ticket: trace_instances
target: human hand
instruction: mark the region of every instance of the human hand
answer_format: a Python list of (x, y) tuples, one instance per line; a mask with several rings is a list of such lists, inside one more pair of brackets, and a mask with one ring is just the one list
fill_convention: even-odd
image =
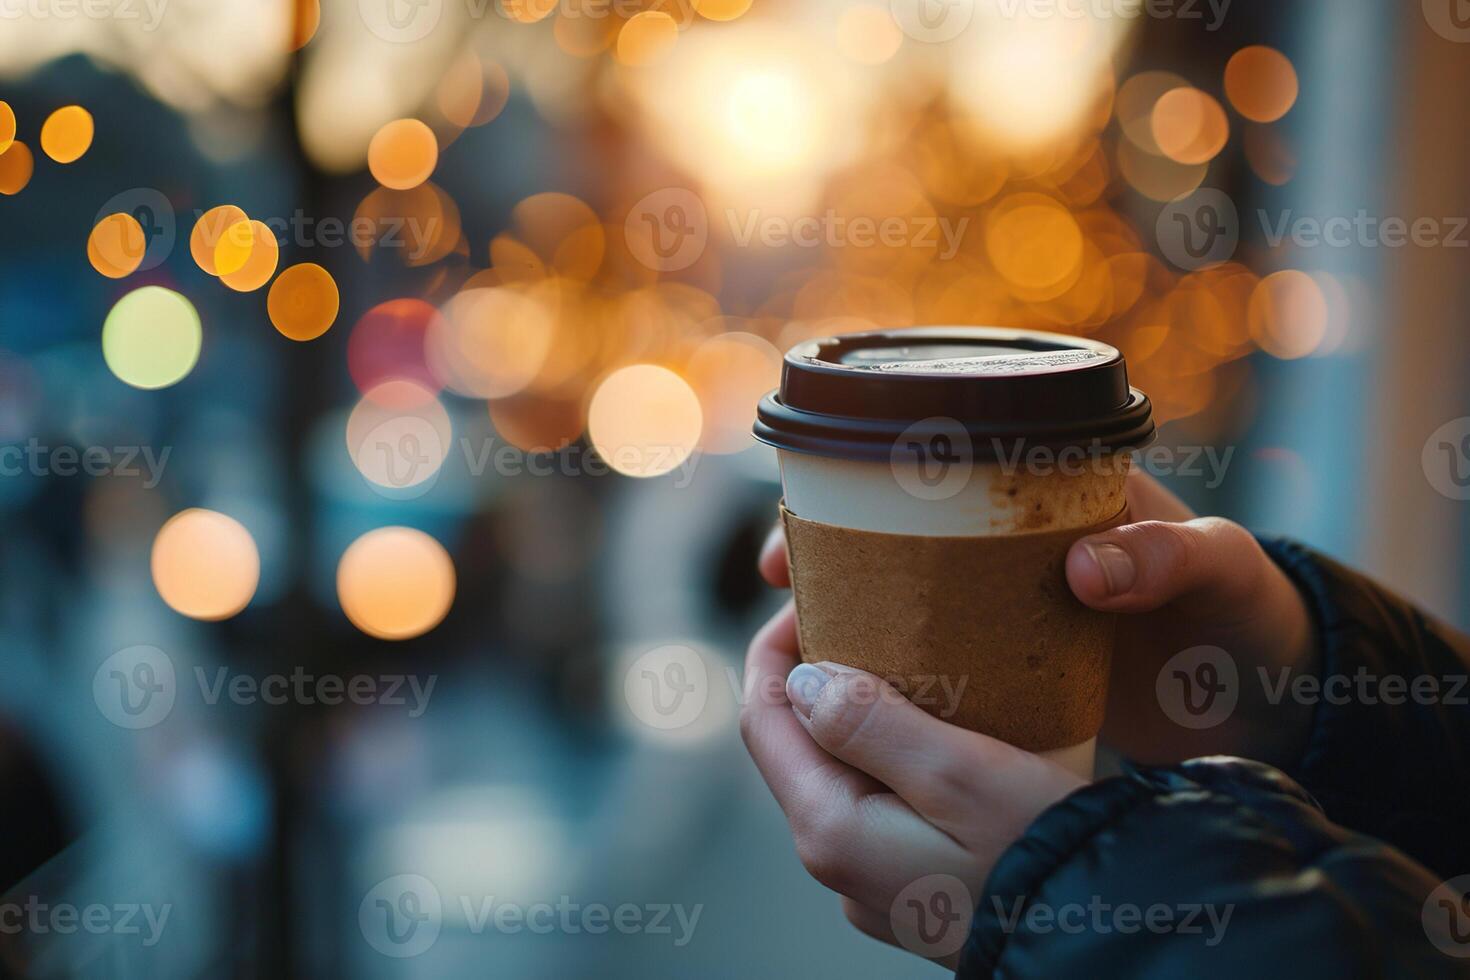
[[(1149, 764), (1170, 764), (1207, 754), (1237, 755), (1285, 767), (1300, 759), (1312, 721), (1312, 708), (1287, 697), (1271, 703), (1266, 685), (1256, 681), (1262, 668), (1273, 678), (1284, 668), (1294, 677), (1319, 673), (1319, 655), (1313, 624), (1300, 593), (1242, 526), (1217, 517), (1200, 518), (1147, 473), (1134, 469), (1126, 486), (1131, 523), (1076, 542), (1068, 555), (1065, 574), (1079, 601), (1098, 610), (1120, 613), (1102, 740), (1130, 759)], [(1172, 721), (1159, 700), (1159, 673), (1174, 655), (1196, 646), (1218, 646), (1228, 654), (1237, 668), (1239, 700), (1227, 719), (1211, 727), (1191, 729)], [(784, 538), (778, 524), (759, 557), (761, 574), (772, 586), (790, 586)]]
[(875, 675), (834, 664), (800, 665), (793, 605), (789, 603), (754, 638), (747, 659), (746, 691), (785, 692), (785, 696), (749, 696), (741, 714), (741, 731), (748, 749), (788, 819), (802, 863), (819, 882), (842, 895), (847, 920), (866, 934), (955, 967), (981, 887), (998, 857), (1042, 811), (1084, 784), (1076, 775), (1040, 757), (932, 717)]

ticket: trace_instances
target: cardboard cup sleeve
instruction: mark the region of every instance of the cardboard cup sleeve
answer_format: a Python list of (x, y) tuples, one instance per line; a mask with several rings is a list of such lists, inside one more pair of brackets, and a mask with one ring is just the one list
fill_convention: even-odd
[(1115, 627), (1114, 616), (1089, 610), (1074, 598), (1064, 578), (1064, 560), (1071, 543), (1082, 537), (1126, 522), (1126, 508), (1111, 520), (1092, 527), (986, 537), (929, 537), (886, 534), (843, 528), (801, 519), (780, 507), (787, 538), (802, 657), (808, 663), (827, 661), (863, 669), (886, 679), (922, 708), (950, 723), (989, 735), (1032, 752), (1076, 746), (1095, 736), (1102, 726)]

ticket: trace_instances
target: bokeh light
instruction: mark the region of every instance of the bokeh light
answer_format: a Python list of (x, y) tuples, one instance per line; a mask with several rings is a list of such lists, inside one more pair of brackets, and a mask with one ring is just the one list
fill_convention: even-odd
[(320, 0), (293, 0), (294, 14), (292, 21), (292, 31), (288, 46), (290, 51), (296, 51), (307, 45), (315, 35), (320, 25), (322, 14)]
[(9, 148), (15, 137), (17, 129), (17, 122), (12, 107), (6, 102), (0, 99), (0, 156)]
[(20, 140), (13, 140), (7, 150), (0, 154), (0, 193), (8, 196), (17, 194), (26, 187), (32, 176), (34, 168), (33, 154), (28, 146)]
[(634, 67), (642, 67), (654, 64), (667, 56), (678, 40), (678, 27), (672, 16), (662, 11), (650, 10), (637, 13), (624, 24), (617, 37), (616, 54), (620, 63)]
[(211, 208), (198, 218), (190, 235), (190, 249), (192, 258), (201, 270), (212, 276), (218, 277), (221, 273), (216, 260), (216, 254), (227, 232), (239, 227), (239, 231), (234, 232), (235, 239), (227, 247), (228, 253), (226, 257), (231, 264), (226, 271), (235, 271), (248, 259), (249, 245), (253, 240), (253, 234), (249, 230), (249, 217), (243, 210), (233, 205), (226, 204)]
[(699, 448), (716, 453), (732, 453), (748, 448), (754, 444), (752, 433), (757, 405), (764, 395), (779, 385), (782, 359), (780, 353), (768, 340), (751, 333), (734, 331), (716, 335), (697, 347), (684, 370), (699, 399), (703, 421)]
[[(264, 286), (276, 272), (279, 259), (279, 247), (274, 232), (260, 220), (250, 220), (248, 227), (251, 234), (248, 249), (241, 250), (236, 244), (244, 238), (244, 223), (236, 224), (226, 231), (216, 250), (215, 263), (221, 271), (220, 280), (231, 289), (240, 292), (251, 292)], [(240, 251), (245, 251), (244, 261), (231, 271), (223, 271), (235, 263)]]
[(349, 372), (359, 391), (366, 393), (384, 381), (400, 378), (412, 380), (436, 391), (443, 385), (428, 365), (425, 339), (441, 314), (435, 306), (419, 299), (402, 298), (384, 302), (366, 312), (355, 325), (348, 342), (347, 357)]
[(144, 286), (127, 294), (115, 304), (105, 320), (102, 333), (102, 348), (105, 361), (114, 375), (127, 384), (141, 389), (156, 389), (171, 386), (187, 376), (198, 360), (202, 343), (202, 328), (199, 316), (192, 303), (180, 294), (160, 286)]
[(1151, 126), (1154, 140), (1161, 152), (1175, 162), (1187, 165), (1205, 164), (1217, 156), (1228, 140), (1229, 124), (1223, 109), (1214, 98), (1195, 88), (1181, 87), (1172, 89), (1159, 98), (1153, 109)]
[(1259, 346), (1269, 354), (1282, 359), (1293, 359), (1307, 356), (1317, 350), (1327, 335), (1329, 323), (1329, 306), (1322, 289), (1312, 276), (1300, 270), (1284, 270), (1270, 275), (1261, 280), (1250, 298), (1248, 314), (1250, 334)]
[(693, 7), (701, 16), (714, 21), (729, 21), (738, 18), (744, 14), (751, 8), (753, 0), (693, 0)]
[(260, 579), (260, 560), (255, 541), (245, 527), (233, 518), (215, 511), (193, 508), (178, 513), (167, 521), (154, 539), (151, 555), (152, 578), (159, 595), (168, 606), (182, 615), (199, 620), (214, 621), (230, 618), (244, 609), (255, 594)]
[(326, 269), (314, 263), (301, 263), (285, 269), (270, 287), (267, 303), (268, 315), (273, 325), (284, 336), (295, 341), (309, 341), (321, 336), (333, 325), (339, 310), (340, 298), (336, 282)]
[(686, 460), (698, 445), (703, 420), (699, 399), (686, 381), (673, 371), (657, 365), (641, 364), (621, 368), (602, 380), (591, 400), (588, 413), (588, 436), (594, 448), (609, 466), (626, 476), (653, 477), (672, 471)]
[(56, 110), (44, 122), (40, 136), (41, 148), (51, 159), (60, 164), (70, 164), (81, 158), (91, 146), (94, 135), (94, 119), (87, 110), (77, 105), (69, 105)]
[(550, 315), (537, 299), (519, 290), (507, 288), (471, 288), (455, 296), (445, 305), (441, 316), (432, 319), (426, 339), (427, 364), (443, 384), (462, 395), (484, 398), (503, 398), (521, 391), (531, 383), (544, 363), (551, 348), (554, 327)]
[(369, 636), (386, 640), (404, 640), (422, 635), (438, 625), (451, 607), (457, 586), (453, 562), (444, 547), (427, 533), (406, 527), (385, 527), (363, 534), (344, 552), (337, 569), (337, 592), (342, 609), (353, 625)]
[(420, 185), (430, 177), (437, 165), (439, 152), (436, 138), (432, 130), (421, 120), (406, 118), (392, 121), (381, 127), (371, 140), (368, 150), (368, 166), (374, 178), (385, 187), (397, 190), (406, 190)]
[(866, 3), (860, 3), (844, 9), (837, 22), (837, 47), (844, 56), (859, 64), (878, 65), (890, 60), (898, 51), (903, 41), (903, 34), (886, 5), (882, 6)]
[(120, 279), (132, 274), (141, 263), (146, 252), (147, 242), (141, 224), (129, 213), (115, 213), (106, 216), (94, 227), (88, 238), (87, 251), (89, 262), (97, 272), (109, 278)]
[(406, 490), (420, 485), (437, 475), (450, 451), (452, 443), (452, 425), (448, 414), (434, 391), (410, 380), (394, 379), (378, 385), (362, 396), (349, 417), (346, 429), (347, 448), (355, 466), (366, 479), (380, 487), (392, 490)]
[(1274, 122), (1287, 114), (1296, 102), (1299, 89), (1298, 77), (1290, 60), (1280, 52), (1267, 46), (1251, 46), (1236, 52), (1227, 65), (1224, 79), (1226, 95), (1233, 107), (1244, 117), (1258, 123)]

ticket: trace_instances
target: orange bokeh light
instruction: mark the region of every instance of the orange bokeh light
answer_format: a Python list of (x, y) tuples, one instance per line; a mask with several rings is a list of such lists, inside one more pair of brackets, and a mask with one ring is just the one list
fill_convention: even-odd
[(283, 336), (296, 341), (308, 341), (321, 336), (331, 327), (339, 311), (340, 298), (337, 286), (332, 276), (322, 266), (312, 263), (301, 263), (285, 269), (270, 287), (267, 303), (268, 314), (272, 323)]
[(69, 164), (81, 158), (91, 146), (94, 135), (94, 119), (88, 111), (77, 105), (70, 105), (57, 110), (50, 115), (43, 125), (40, 136), (41, 147), (46, 154), (57, 163)]
[(1163, 155), (1180, 164), (1191, 165), (1205, 164), (1218, 155), (1228, 141), (1229, 125), (1223, 109), (1214, 98), (1197, 89), (1184, 87), (1170, 90), (1159, 98), (1153, 109), (1151, 123), (1153, 137)]
[[(233, 271), (221, 273), (220, 280), (231, 289), (240, 292), (251, 292), (264, 286), (276, 272), (279, 258), (279, 247), (274, 233), (262, 222), (253, 219), (248, 224), (251, 232), (249, 250), (244, 262)], [(221, 251), (239, 236), (244, 224), (237, 224), (227, 231), (216, 251), (216, 265), (222, 269), (228, 264), (220, 259)]]
[(109, 278), (122, 279), (137, 270), (145, 255), (147, 244), (142, 227), (132, 215), (125, 213), (114, 213), (103, 218), (93, 229), (88, 238), (87, 251), (89, 261), (97, 272)]
[(410, 118), (394, 120), (381, 127), (371, 140), (368, 152), (369, 169), (376, 180), (385, 187), (397, 190), (405, 190), (418, 186), (431, 176), (438, 162), (438, 144), (432, 130), (422, 121)]
[(1225, 71), (1225, 91), (1230, 102), (1241, 115), (1254, 122), (1263, 123), (1273, 122), (1285, 116), (1295, 104), (1299, 93), (1299, 80), (1291, 61), (1281, 52), (1266, 46), (1250, 46), (1239, 51), (1230, 59)]
[(440, 543), (424, 532), (405, 527), (385, 527), (363, 534), (344, 552), (337, 569), (337, 592), (342, 609), (354, 626), (371, 637), (388, 640), (406, 640), (426, 633), (441, 622), (452, 605), (456, 589), (456, 576), (453, 561)]

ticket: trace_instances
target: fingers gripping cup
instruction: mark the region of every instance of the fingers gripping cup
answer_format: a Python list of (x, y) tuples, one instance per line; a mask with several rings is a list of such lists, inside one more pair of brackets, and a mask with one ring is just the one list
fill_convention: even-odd
[(754, 434), (778, 450), (784, 491), (783, 508), (803, 660), (843, 663), (880, 675), (933, 715), (1050, 757), (1089, 778), (1106, 698), (1114, 619), (1081, 606), (1064, 581), (1065, 554), (1075, 539), (1124, 521), (1128, 453), (1153, 438), (1154, 425), (1148, 397), (1129, 387), (1124, 358), (1108, 344), (1062, 335), (976, 327), (936, 327), (843, 336), (799, 345), (785, 356), (781, 387), (761, 400)]

